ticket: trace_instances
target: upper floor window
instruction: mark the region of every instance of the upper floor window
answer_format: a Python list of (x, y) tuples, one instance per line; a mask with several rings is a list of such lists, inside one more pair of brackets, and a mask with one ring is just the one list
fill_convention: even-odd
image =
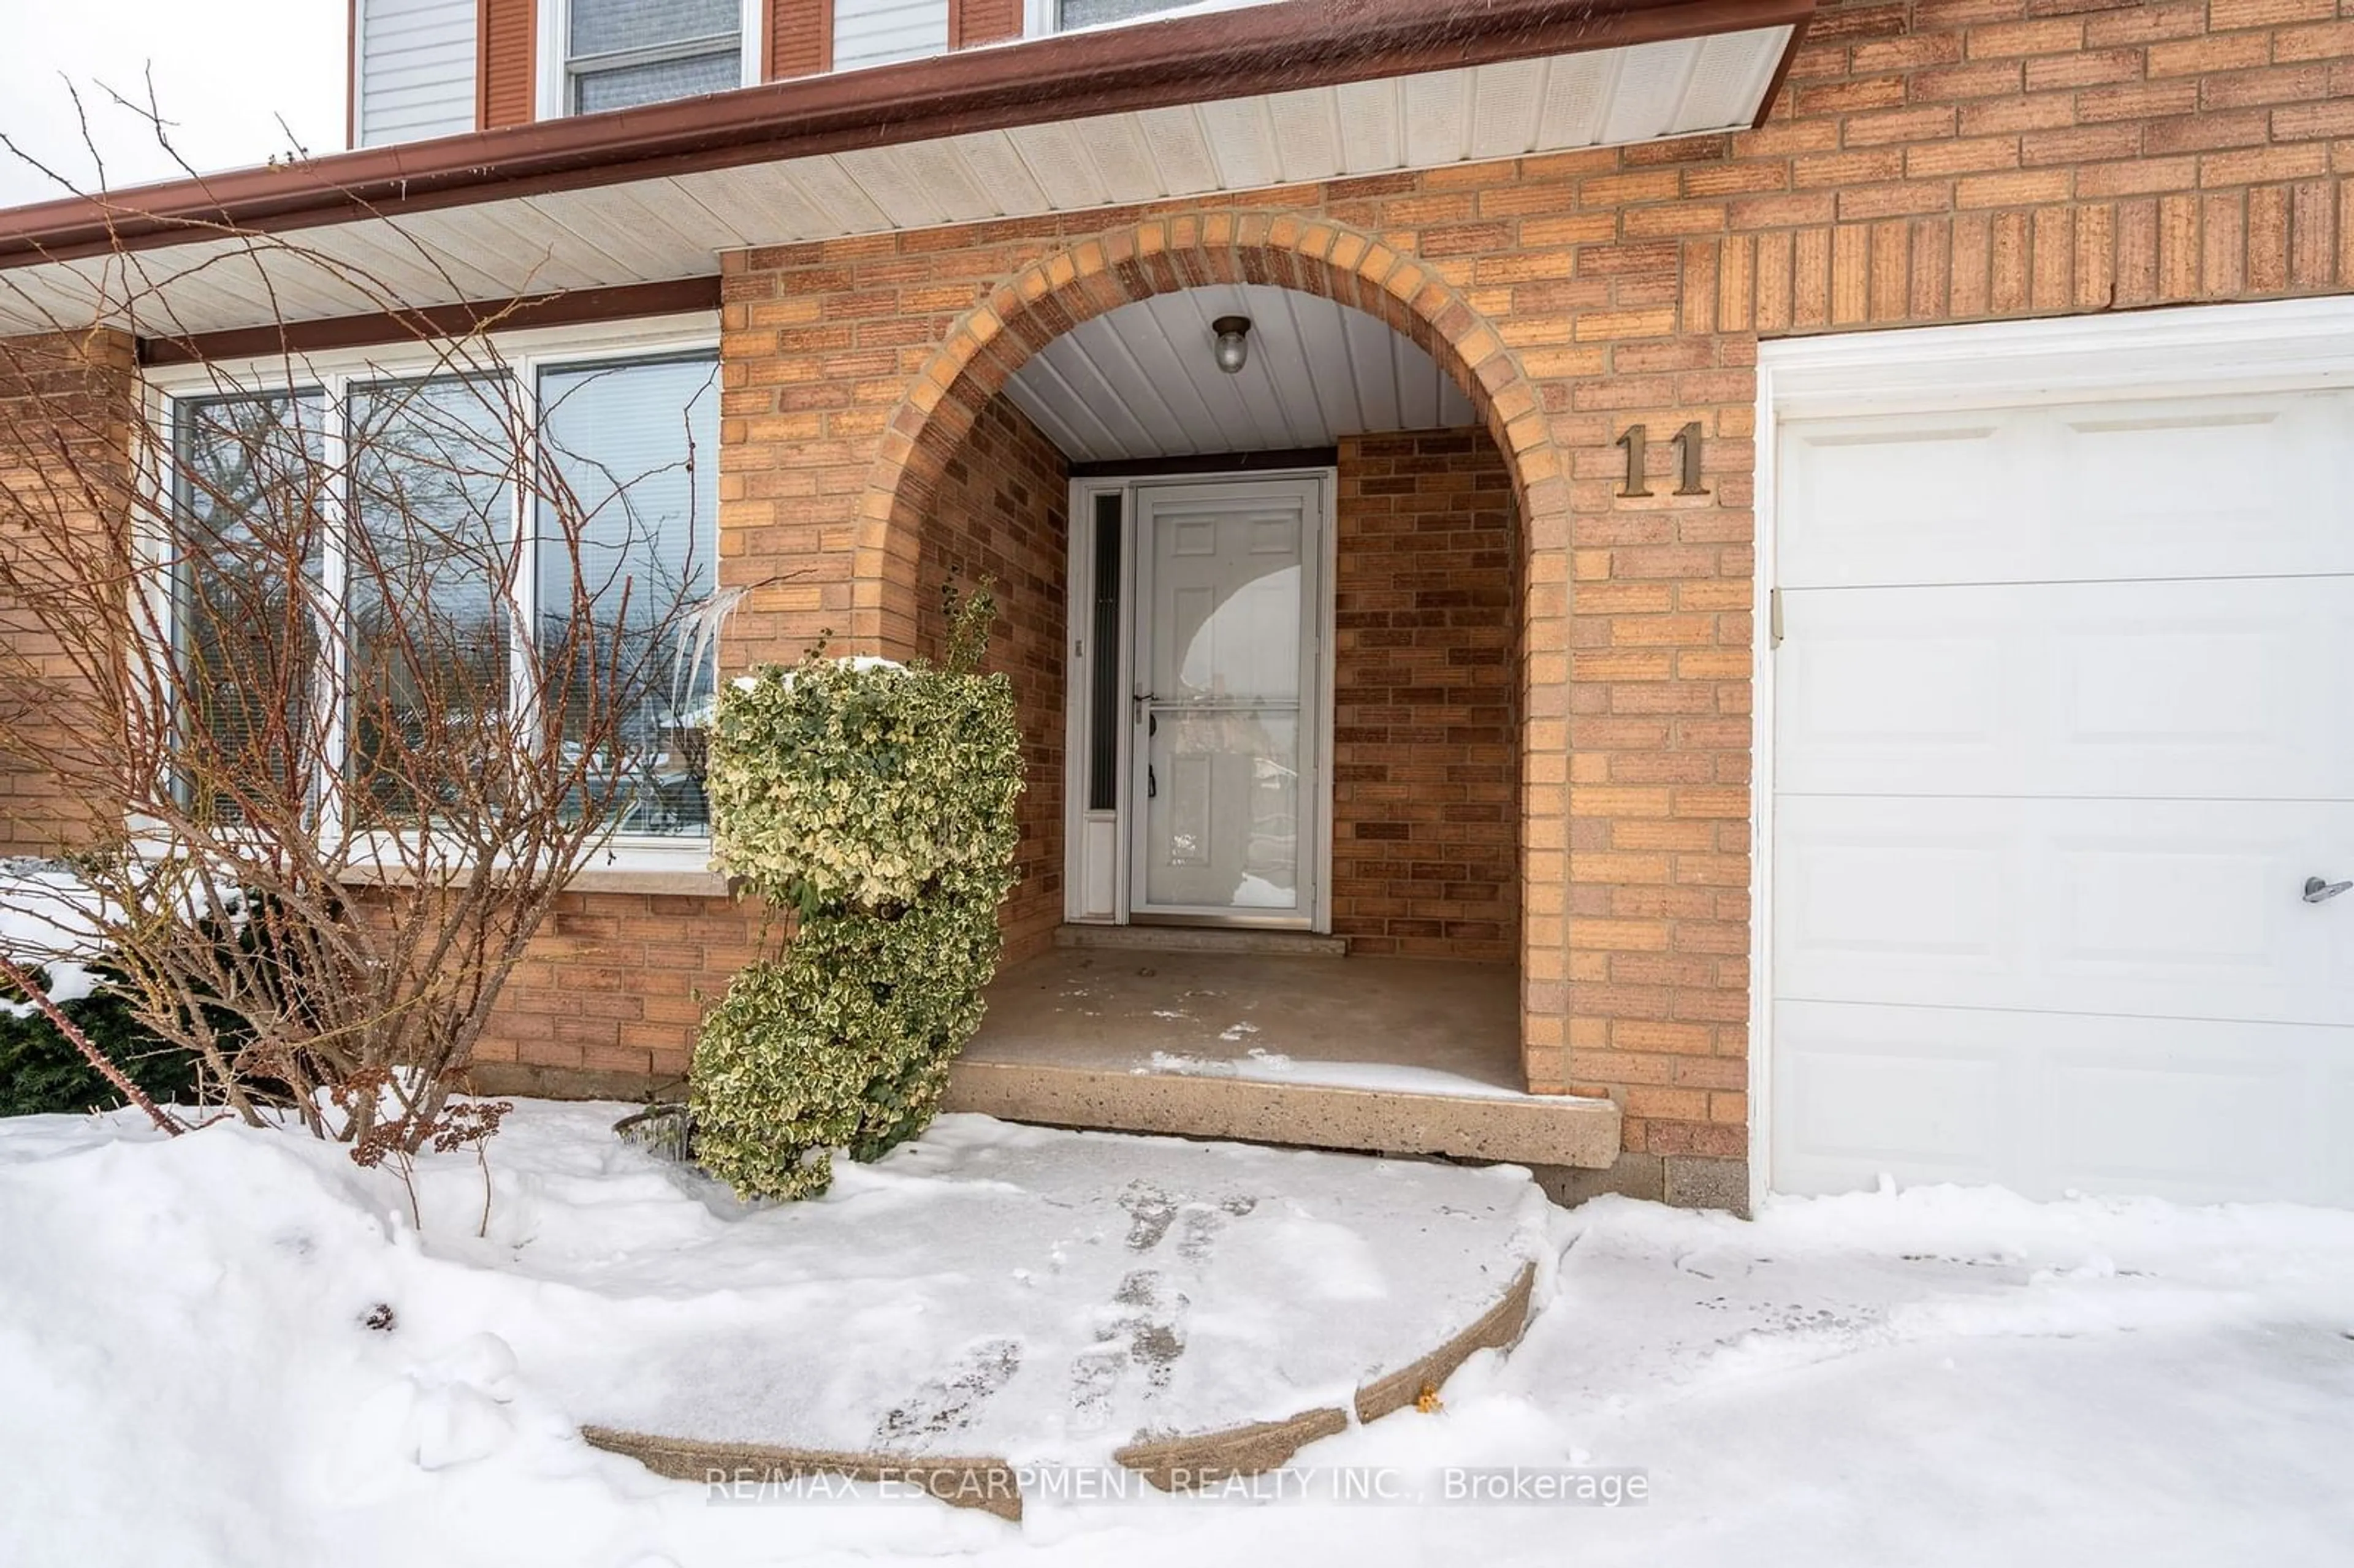
[(1138, 19), (1180, 7), (1186, 0), (1048, 0), (1057, 30), (1070, 30)]
[(627, 108), (666, 100), (730, 90), (744, 84), (744, 0), (566, 0), (564, 112), (580, 113)]

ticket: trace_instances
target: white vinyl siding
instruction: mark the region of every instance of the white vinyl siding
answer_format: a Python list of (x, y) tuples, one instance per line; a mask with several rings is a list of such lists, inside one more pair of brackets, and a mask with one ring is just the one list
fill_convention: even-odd
[(355, 128), (359, 145), (376, 145), (463, 132), (475, 128), (475, 0), (359, 0)]
[(928, 57), (946, 52), (949, 47), (948, 0), (835, 0), (832, 62), (834, 69), (846, 69)]

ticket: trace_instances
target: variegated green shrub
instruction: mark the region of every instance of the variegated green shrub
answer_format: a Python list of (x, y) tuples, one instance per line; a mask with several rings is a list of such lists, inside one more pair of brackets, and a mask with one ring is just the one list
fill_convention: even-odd
[(828, 1187), (832, 1149), (868, 1160), (928, 1125), (938, 1107), (949, 1060), (974, 1032), (1001, 948), (995, 911), (1012, 885), (1021, 777), (1015, 705), (1008, 681), (973, 669), (991, 603), (977, 594), (962, 607), (945, 667), (808, 658), (791, 668), (769, 667), (722, 693), (714, 720), (707, 768), (716, 862), (795, 923), (783, 952), (739, 972), (699, 1034), (691, 1081), (695, 1158), (746, 1195), (810, 1197)]

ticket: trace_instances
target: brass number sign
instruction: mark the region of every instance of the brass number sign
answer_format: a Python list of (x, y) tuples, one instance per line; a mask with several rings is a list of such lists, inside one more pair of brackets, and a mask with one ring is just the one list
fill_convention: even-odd
[[(1709, 494), (1702, 477), (1702, 426), (1695, 419), (1683, 426), (1670, 440), (1678, 450), (1680, 483), (1672, 494), (1687, 496)], [(1618, 495), (1622, 498), (1647, 498), (1653, 494), (1647, 482), (1648, 426), (1639, 422), (1629, 427), (1616, 442), (1627, 450), (1625, 480)]]

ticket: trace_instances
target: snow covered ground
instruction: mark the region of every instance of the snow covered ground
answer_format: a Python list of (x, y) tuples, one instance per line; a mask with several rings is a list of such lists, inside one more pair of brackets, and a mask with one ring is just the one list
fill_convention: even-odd
[[(96, 982), (84, 961), (97, 957), (96, 930), (89, 917), (90, 895), (72, 873), (52, 861), (0, 856), (0, 952), (21, 965), (47, 971), (46, 991), (51, 1001), (61, 1003), (88, 996)], [(19, 1017), (37, 1010), (35, 1002), (0, 1000), (0, 1009)]]
[[(782, 1228), (701, 1193), (602, 1131), (618, 1108), (525, 1105), (493, 1145), (490, 1238), (474, 1238), (483, 1190), (471, 1155), (427, 1160), (421, 1236), (396, 1179), (301, 1137), (220, 1127), (169, 1142), (125, 1118), (0, 1120), (0, 1563), (297, 1565), (902, 1563), (1206, 1564), (2321, 1564), (2354, 1562), (2354, 1214), (2285, 1208), (2189, 1209), (2151, 1202), (2027, 1203), (1996, 1192), (1939, 1190), (1776, 1203), (1754, 1224), (1613, 1200), (1541, 1214), (1549, 1298), (1519, 1348), (1475, 1357), (1429, 1414), (1410, 1411), (1312, 1446), (1254, 1497), (1032, 1503), (1022, 1525), (910, 1497), (721, 1500), (581, 1443), (586, 1358), (609, 1355), (622, 1384), (672, 1336), (790, 1288), (790, 1269), (828, 1268), (808, 1289), (941, 1301), (904, 1245), (851, 1224), (832, 1253), (763, 1254), (758, 1237)], [(1444, 1501), (1484, 1467), (1539, 1478), (1570, 1467), (1641, 1473), (1646, 1499), (1617, 1508)], [(888, 1197), (905, 1210), (945, 1156), (1002, 1136), (978, 1118), (955, 1118), (936, 1141), (853, 1176), (822, 1210)], [(889, 1316), (850, 1313), (843, 1331), (888, 1338)], [(1425, 1503), (1331, 1500), (1348, 1484)], [(943, 1256), (954, 1254), (957, 1210), (939, 1203)]]

